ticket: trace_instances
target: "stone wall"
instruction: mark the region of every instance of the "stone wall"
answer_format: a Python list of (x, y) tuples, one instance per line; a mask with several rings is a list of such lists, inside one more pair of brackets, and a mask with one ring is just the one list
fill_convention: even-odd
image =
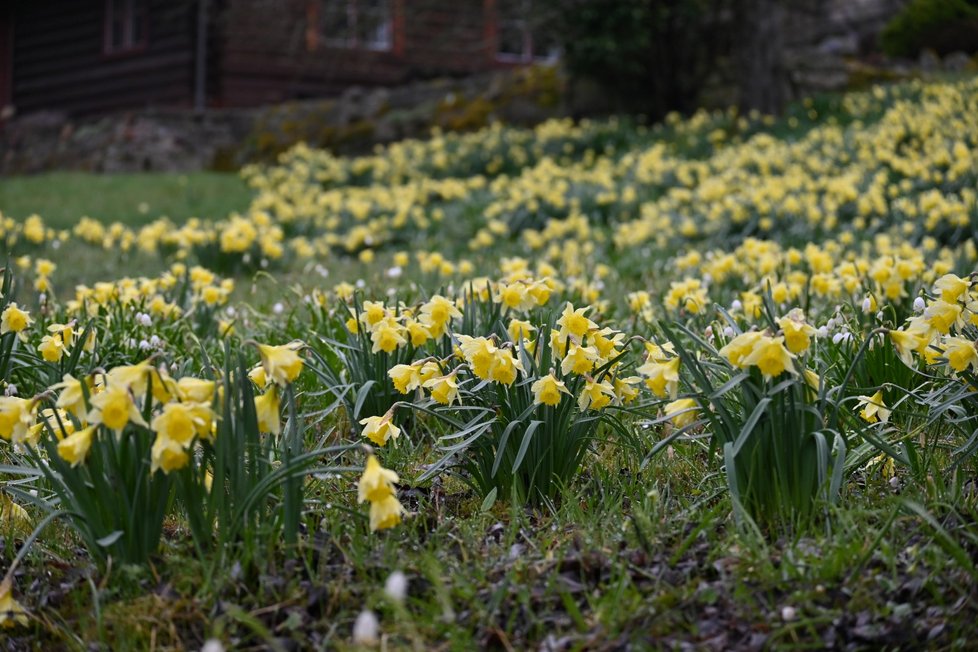
[(544, 66), (497, 72), (468, 78), (426, 81), (393, 88), (350, 88), (338, 98), (292, 102), (259, 109), (192, 111), (143, 110), (115, 114), (95, 119), (75, 121), (53, 111), (21, 116), (0, 124), (0, 174), (32, 173), (54, 169), (105, 172), (143, 171), (234, 170), (251, 161), (269, 160), (298, 141), (344, 153), (363, 152), (378, 143), (428, 135), (433, 127), (449, 130), (477, 129), (497, 119), (511, 124), (532, 125), (548, 118), (567, 114), (565, 82), (555, 67)]

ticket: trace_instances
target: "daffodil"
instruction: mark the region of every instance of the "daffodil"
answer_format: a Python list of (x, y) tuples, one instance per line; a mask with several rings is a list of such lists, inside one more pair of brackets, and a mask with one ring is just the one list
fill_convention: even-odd
[(591, 329), (597, 329), (597, 324), (585, 316), (590, 307), (586, 306), (575, 310), (572, 304), (568, 302), (565, 306), (560, 318), (556, 321), (556, 325), (560, 327), (560, 332), (562, 336), (571, 335), (579, 339), (584, 337)]
[(97, 426), (92, 425), (75, 432), (61, 440), (57, 445), (57, 450), (60, 457), (74, 467), (83, 462), (87, 456), (93, 440), (95, 432)]
[(29, 527), (30, 523), (30, 518), (27, 512), (24, 508), (17, 504), (4, 492), (0, 492), (0, 526), (7, 528), (20, 528)]
[(19, 308), (17, 303), (10, 302), (0, 315), (0, 334), (4, 334), (11, 332), (20, 334), (29, 326), (33, 323), (33, 319), (30, 317), (29, 312)]
[(564, 383), (557, 379), (552, 373), (535, 381), (531, 386), (531, 391), (534, 395), (534, 402), (537, 404), (542, 404), (550, 406), (555, 406), (559, 404), (562, 398), (562, 394), (570, 394)]
[(143, 427), (147, 426), (129, 392), (125, 387), (118, 385), (112, 385), (92, 397), (91, 404), (93, 409), (89, 411), (87, 419), (90, 423), (104, 425), (111, 430), (120, 431), (131, 421)]
[(216, 387), (216, 381), (185, 376), (179, 379), (176, 383), (176, 392), (180, 400), (210, 405), (213, 401)]
[(25, 626), (28, 624), (27, 612), (12, 596), (12, 584), (10, 580), (6, 578), (0, 582), (0, 628), (9, 629), (18, 625)]
[(261, 357), (262, 365), (269, 379), (273, 382), (283, 387), (296, 379), (303, 368), (303, 362), (297, 351), (303, 346), (301, 342), (294, 342), (288, 344), (276, 346), (261, 344), (257, 345)]
[(873, 396), (858, 396), (859, 401), (857, 407), (861, 407), (860, 414), (861, 418), (870, 423), (874, 423), (879, 421), (884, 423), (888, 421), (891, 411), (886, 406), (884, 402), (882, 390), (878, 390)]
[(743, 368), (750, 365), (744, 361), (753, 351), (763, 336), (760, 332), (750, 331), (738, 335), (719, 350), (719, 354), (728, 360), (730, 364), (736, 367)]
[(444, 376), (437, 376), (428, 380), (423, 383), (423, 387), (429, 390), (433, 400), (444, 405), (452, 405), (458, 398), (458, 387), (454, 372)]
[(373, 416), (362, 419), (358, 422), (365, 427), (361, 434), (372, 441), (378, 446), (382, 447), (391, 439), (396, 439), (400, 434), (400, 430), (392, 421), (392, 415), (389, 413), (382, 416)]
[(30, 436), (30, 428), (34, 420), (33, 416), (36, 405), (33, 400), (10, 396), (0, 396), (0, 438), (18, 444), (28, 440)]
[[(85, 400), (85, 391), (82, 386), (83, 381), (75, 378), (70, 374), (65, 374), (61, 382), (52, 386), (52, 389), (61, 389), (55, 406), (66, 410), (80, 419), (87, 411)], [(89, 395), (91, 394), (91, 386), (87, 387)]]
[(388, 375), (391, 379), (397, 391), (402, 394), (407, 394), (413, 391), (421, 385), (420, 366), (412, 364), (399, 364), (388, 370)]
[(944, 349), (943, 354), (947, 361), (950, 368), (956, 372), (961, 373), (970, 366), (973, 370), (978, 368), (978, 351), (975, 346), (975, 342), (959, 337), (945, 337), (942, 343)]
[(665, 416), (669, 417), (674, 426), (678, 428), (683, 428), (692, 424), (698, 419), (698, 404), (695, 399), (687, 398), (674, 400), (663, 407)]
[(496, 346), (488, 339), (484, 337), (472, 337), (464, 335), (457, 335), (465, 361), (470, 365), (473, 374), (478, 378), (484, 380), (490, 380), (490, 370), (496, 359)]
[(755, 342), (753, 350), (741, 361), (744, 366), (757, 366), (766, 379), (771, 379), (787, 371), (793, 374), (797, 373), (793, 361), (795, 356), (784, 347), (784, 337), (768, 337), (764, 336)]
[(566, 355), (561, 362), (561, 374), (566, 375), (572, 372), (578, 374), (585, 374), (591, 371), (594, 367), (595, 363), (598, 359), (598, 352), (596, 348), (592, 346), (583, 346), (576, 344), (571, 344)]
[(277, 388), (274, 385), (263, 394), (254, 398), (259, 430), (274, 435), (279, 435), (281, 430), (280, 401)]
[(506, 385), (510, 385), (517, 379), (517, 373), (525, 373), (522, 361), (512, 353), (509, 349), (503, 348), (495, 351), (489, 372), (489, 378), (494, 381)]
[(420, 313), (420, 320), (428, 329), (433, 338), (441, 337), (445, 332), (452, 319), (462, 318), (462, 313), (452, 301), (440, 295), (435, 295), (426, 303), (422, 305)]
[(399, 479), (396, 472), (382, 467), (375, 455), (369, 455), (365, 467), (358, 484), (358, 502), (362, 503), (366, 501), (376, 502), (395, 494), (394, 485), (398, 483)]
[(65, 350), (64, 344), (61, 338), (55, 335), (45, 335), (42, 339), (38, 347), (38, 352), (42, 354), (43, 359), (49, 362), (58, 362), (64, 354)]
[(815, 332), (815, 328), (805, 322), (803, 313), (799, 310), (793, 310), (788, 315), (777, 320), (777, 323), (781, 329), (784, 336), (784, 341), (787, 348), (792, 354), (801, 354), (808, 350), (810, 346), (811, 338)]
[(596, 411), (601, 410), (610, 404), (612, 400), (616, 397), (615, 389), (611, 383), (607, 381), (598, 382), (592, 379), (588, 378), (585, 383), (578, 398), (578, 406), (581, 411), (589, 409)]
[(664, 361), (649, 361), (637, 368), (637, 372), (646, 377), (646, 386), (659, 398), (675, 397), (678, 389), (680, 358), (675, 357)]
[(405, 510), (394, 494), (377, 501), (371, 502), (370, 511), (370, 530), (374, 531), (391, 528), (397, 526), (401, 521)]

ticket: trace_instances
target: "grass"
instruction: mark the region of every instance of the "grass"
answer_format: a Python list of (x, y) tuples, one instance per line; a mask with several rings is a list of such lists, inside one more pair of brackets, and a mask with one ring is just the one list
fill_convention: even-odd
[[(363, 511), (353, 510), (354, 479), (310, 479), (300, 545), (294, 550), (261, 531), (250, 549), (236, 544), (227, 556), (238, 561), (225, 567), (195, 552), (186, 523), (174, 518), (165, 524), (163, 546), (149, 567), (96, 568), (64, 521), (53, 522), (16, 573), (17, 589), (39, 619), (0, 638), (0, 649), (137, 650), (197, 650), (212, 636), (242, 650), (349, 649), (353, 623), (364, 608), (379, 615), (384, 649), (470, 650), (475, 649), (962, 649), (978, 637), (978, 593), (974, 560), (978, 558), (978, 498), (972, 489), (951, 501), (929, 486), (936, 480), (899, 470), (894, 486), (879, 474), (857, 471), (825, 524), (795, 537), (768, 537), (736, 524), (716, 459), (695, 442), (679, 442), (646, 465), (611, 445), (597, 443), (580, 476), (557, 503), (531, 509), (501, 499), (489, 508), (453, 476), (415, 485), (423, 461), (433, 458), (432, 442), (422, 429), (405, 431), (393, 461), (403, 480), (399, 495), (412, 516), (394, 531), (371, 535)], [(236, 177), (218, 174), (101, 176), (54, 174), (0, 181), (0, 210), (17, 218), (37, 211), (53, 226), (70, 226), (82, 215), (137, 224), (164, 213), (179, 221), (191, 215), (218, 217), (247, 206), (248, 191)], [(287, 314), (303, 304), (298, 285), (364, 279), (368, 288), (386, 287), (387, 251), (372, 265), (341, 256), (325, 261), (330, 276), (320, 279), (311, 262), (301, 268), (288, 263), (252, 280), (239, 276), (235, 299), (253, 304), (260, 315), (281, 301)], [(62, 260), (64, 293), (76, 282), (153, 273), (164, 264), (158, 257), (86, 249)], [(396, 570), (410, 579), (406, 603), (398, 604), (384, 594), (384, 582)], [(0, 572), (10, 563), (25, 534), (0, 531)], [(289, 320), (275, 332), (276, 342), (309, 335), (305, 322)], [(303, 409), (311, 414), (325, 406), (307, 372)], [(461, 218), (439, 239), (465, 241)], [(638, 434), (650, 448), (664, 433), (644, 429)], [(420, 288), (436, 288), (440, 279), (415, 277)], [(338, 419), (335, 426), (340, 437), (351, 424)]]
[[(408, 491), (407, 506), (419, 515), (383, 539), (369, 534), (363, 520), (323, 503), (307, 521), (310, 537), (292, 562), (279, 545), (257, 553), (207, 588), (202, 582), (208, 562), (195, 557), (178, 523), (169, 528), (165, 548), (151, 569), (115, 568), (101, 579), (57, 561), (72, 558), (71, 537), (48, 534), (46, 551), (23, 570), (26, 579), (44, 571), (52, 576), (37, 597), (57, 606), (45, 611), (58, 617), (41, 636), (68, 649), (81, 649), (81, 641), (108, 649), (198, 649), (210, 635), (233, 641), (236, 649), (348, 648), (349, 632), (361, 608), (377, 612), (388, 649), (526, 649), (546, 640), (559, 649), (669, 648), (684, 643), (711, 649), (792, 649), (826, 645), (862, 649), (922, 647), (953, 650), (974, 637), (973, 579), (951, 556), (937, 533), (879, 479), (868, 479), (861, 507), (850, 505), (834, 513), (832, 534), (771, 542), (734, 527), (718, 478), (702, 478), (701, 452), (678, 448), (673, 459), (621, 472), (610, 451), (591, 460), (589, 475), (557, 507), (536, 511), (502, 502), (483, 512), (471, 495), (450, 482)], [(397, 569), (409, 577), (407, 602), (398, 605), (384, 594), (385, 579)], [(80, 619), (96, 605), (100, 617)], [(947, 515), (931, 514), (949, 529)]]
[(74, 172), (54, 172), (33, 176), (23, 176), (0, 179), (0, 213), (22, 220), (35, 213), (42, 216), (47, 224), (55, 228), (71, 228), (81, 216), (90, 216), (105, 222), (117, 221), (127, 225), (138, 225), (160, 216), (167, 216), (180, 223), (190, 217), (222, 218), (232, 211), (244, 211), (251, 200), (251, 191), (237, 174), (208, 172), (179, 173), (97, 174)]

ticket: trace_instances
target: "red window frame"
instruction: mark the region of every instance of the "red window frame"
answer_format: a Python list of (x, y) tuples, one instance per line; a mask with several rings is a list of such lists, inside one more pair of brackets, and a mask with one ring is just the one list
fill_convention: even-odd
[[(103, 56), (114, 56), (127, 55), (144, 51), (149, 45), (149, 0), (105, 0), (104, 9), (103, 40)], [(122, 7), (123, 34), (121, 45), (113, 42), (113, 27), (116, 20), (114, 5), (121, 3)], [(141, 23), (141, 36), (137, 39), (135, 35), (136, 26)], [(139, 2), (143, 3), (141, 16), (137, 15), (137, 6)]]
[[(400, 13), (399, 8), (399, 0), (386, 0), (386, 23), (388, 31), (386, 42), (372, 42), (361, 39), (358, 27), (359, 18), (365, 12), (361, 5), (364, 0), (345, 0), (342, 7), (347, 15), (348, 25), (346, 35), (339, 37), (335, 35), (331, 36), (323, 33), (322, 22), (322, 4), (324, 0), (310, 0), (306, 7), (306, 26), (305, 37), (307, 51), (315, 51), (321, 46), (344, 49), (380, 52), (395, 52), (399, 51), (398, 34)], [(325, 0), (333, 3), (337, 0)]]

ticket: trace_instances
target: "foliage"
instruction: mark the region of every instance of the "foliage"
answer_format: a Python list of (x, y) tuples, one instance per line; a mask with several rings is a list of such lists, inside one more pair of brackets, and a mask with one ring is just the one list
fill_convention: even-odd
[(974, 52), (978, 49), (978, 4), (973, 0), (912, 0), (887, 24), (879, 37), (885, 52), (891, 56), (914, 57), (924, 50), (932, 50), (941, 55), (959, 51)]

